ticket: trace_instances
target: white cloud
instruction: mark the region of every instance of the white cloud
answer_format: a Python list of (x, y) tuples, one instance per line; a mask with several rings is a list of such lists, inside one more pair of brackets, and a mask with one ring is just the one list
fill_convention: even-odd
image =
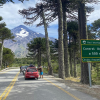
[(26, 20), (24, 18), (23, 20), (22, 14), (21, 16), (18, 12), (18, 10), (26, 9), (30, 7), (34, 7), (36, 3), (36, 0), (32, 0), (34, 1), (31, 0), (29, 1), (27, 1), (23, 3), (19, 2), (20, 3), (14, 3), (14, 4), (10, 2), (11, 3), (7, 3), (3, 5), (3, 8), (0, 8), (0, 14), (1, 12), (0, 16), (1, 14), (3, 18), (3, 20), (6, 24), (9, 29), (10, 27), (10, 29), (22, 24), (24, 24), (22, 23)]
[(89, 13), (89, 17), (86, 19), (89, 20), (87, 23), (90, 24), (96, 20), (100, 18), (100, 14), (99, 16), (100, 12), (100, 3), (96, 4), (90, 4), (94, 7), (94, 11), (90, 14)]
[[(24, 1), (24, 3), (19, 2), (15, 3), (14, 4), (10, 2), (3, 5), (3, 8), (0, 8), (0, 14), (3, 18), (5, 20), (3, 20), (6, 24), (8, 28), (12, 29), (20, 25), (24, 25), (23, 22), (27, 19), (23, 19), (23, 16), (19, 14), (18, 15), (18, 10), (26, 9), (30, 7), (34, 7), (37, 2), (37, 1), (40, 2), (39, 0), (30, 0), (28, 1)], [(99, 16), (100, 10), (100, 3), (98, 4), (89, 4), (87, 5), (91, 5), (95, 7), (94, 12), (93, 11), (87, 19), (90, 20), (86, 23), (90, 24), (96, 20), (100, 18), (100, 14)], [(56, 37), (58, 37), (58, 29), (56, 26), (55, 28), (51, 27), (52, 25), (56, 25), (58, 24), (58, 20), (53, 21), (55, 22), (50, 23), (50, 29), (49, 27), (48, 30), (49, 36)], [(36, 24), (39, 23), (40, 20), (38, 19), (37, 21), (33, 23), (33, 25), (29, 27), (30, 26), (26, 26), (28, 27), (34, 31), (40, 33), (44, 34), (44, 27), (36, 27)]]

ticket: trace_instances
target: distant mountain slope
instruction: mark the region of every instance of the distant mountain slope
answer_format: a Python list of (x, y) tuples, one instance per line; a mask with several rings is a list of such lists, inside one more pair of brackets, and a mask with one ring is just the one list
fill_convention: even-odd
[[(4, 47), (9, 48), (15, 53), (15, 57), (25, 57), (28, 51), (27, 50), (27, 43), (28, 43), (33, 39), (39, 37), (44, 38), (42, 37), (46, 37), (42, 34), (41, 33), (37, 33), (29, 29), (25, 26), (23, 25), (19, 25), (21, 26), (16, 27), (10, 31), (14, 34), (15, 38), (14, 40), (16, 40), (16, 42), (14, 42), (10, 40), (5, 40), (4, 45)], [(49, 37), (49, 41), (50, 40), (54, 41), (56, 39)]]

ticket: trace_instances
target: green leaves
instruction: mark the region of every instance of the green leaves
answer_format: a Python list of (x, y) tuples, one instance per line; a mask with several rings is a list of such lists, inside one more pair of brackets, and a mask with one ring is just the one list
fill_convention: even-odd
[(8, 63), (9, 64), (13, 62), (15, 54), (14, 56), (14, 53), (10, 50), (12, 49), (4, 48), (3, 51), (3, 63)]
[(41, 52), (46, 51), (46, 42), (45, 38), (42, 38), (38, 37), (40, 38), (35, 38), (31, 41), (29, 41), (31, 42), (27, 44), (29, 52), (36, 52), (34, 53), (38, 52), (39, 48), (41, 51)]
[(92, 25), (94, 27), (92, 27), (94, 31), (98, 31), (98, 30), (100, 27), (100, 19), (96, 20), (92, 23)]
[(4, 27), (1, 29), (0, 30), (0, 39), (3, 40), (13, 39), (14, 37), (12, 32), (11, 34), (11, 32), (8, 28)]
[(96, 20), (92, 23), (91, 29), (93, 33), (95, 33), (98, 38), (100, 38), (100, 19)]
[[(14, 3), (14, 0), (0, 0), (0, 4), (5, 4), (6, 2), (10, 2)], [(22, 2), (25, 1), (25, 0), (24, 0), (17, 0)], [(28, 1), (30, 0), (26, 0), (27, 1)]]

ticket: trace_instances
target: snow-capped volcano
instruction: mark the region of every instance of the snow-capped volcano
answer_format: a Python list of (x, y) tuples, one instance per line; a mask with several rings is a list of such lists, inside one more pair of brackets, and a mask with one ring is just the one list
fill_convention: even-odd
[[(21, 26), (16, 27), (10, 31), (14, 34), (15, 38), (13, 39), (17, 41), (15, 42), (14, 42), (10, 40), (6, 40), (4, 43), (4, 47), (9, 48), (14, 52), (16, 57), (25, 57), (27, 53), (27, 48), (26, 50), (27, 46), (27, 42), (28, 43), (35, 38), (41, 37), (41, 38), (45, 37), (43, 34), (35, 32), (29, 29), (25, 26), (23, 25), (19, 25)], [(54, 41), (56, 39), (52, 38), (49, 37), (49, 41), (50, 40)]]
[(25, 26), (23, 25), (19, 25), (21, 26), (16, 27), (10, 31), (15, 35), (15, 39), (17, 40), (26, 39), (26, 37), (29, 41), (34, 38), (39, 37), (44, 37), (44, 35), (40, 33), (35, 32), (29, 29)]
[(21, 28), (21, 31), (18, 33), (16, 33), (17, 37), (22, 36), (20, 37), (25, 37), (29, 35), (29, 31), (28, 33), (25, 29)]

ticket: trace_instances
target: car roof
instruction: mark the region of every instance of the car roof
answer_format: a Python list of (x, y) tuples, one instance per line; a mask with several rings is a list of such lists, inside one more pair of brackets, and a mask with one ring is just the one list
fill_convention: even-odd
[(31, 69), (35, 68), (36, 70), (36, 67), (27, 67), (27, 69)]
[(27, 67), (35, 67), (35, 66), (31, 64)]

